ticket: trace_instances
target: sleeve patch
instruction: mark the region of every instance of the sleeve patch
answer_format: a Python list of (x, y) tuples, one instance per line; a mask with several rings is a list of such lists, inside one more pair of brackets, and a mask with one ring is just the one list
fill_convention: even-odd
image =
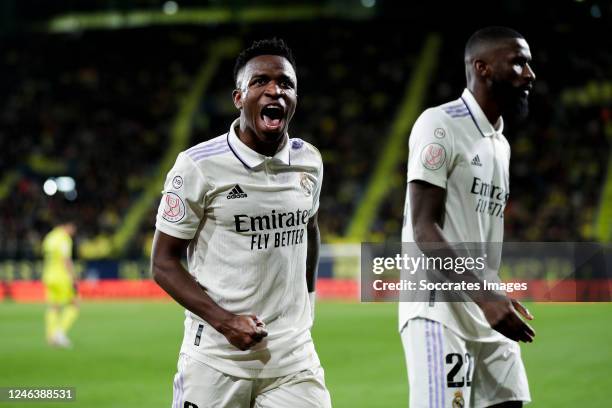
[(437, 143), (430, 143), (424, 147), (421, 153), (421, 161), (424, 167), (430, 170), (436, 170), (442, 167), (445, 161), (446, 157), (446, 152), (445, 148), (441, 145)]
[(186, 213), (185, 205), (182, 199), (176, 194), (171, 192), (167, 192), (163, 199), (164, 201), (164, 207), (162, 217), (167, 221), (172, 223), (176, 223), (183, 219)]
[(174, 177), (172, 181), (172, 186), (173, 188), (178, 190), (179, 189), (183, 186), (183, 178), (180, 176), (178, 175)]

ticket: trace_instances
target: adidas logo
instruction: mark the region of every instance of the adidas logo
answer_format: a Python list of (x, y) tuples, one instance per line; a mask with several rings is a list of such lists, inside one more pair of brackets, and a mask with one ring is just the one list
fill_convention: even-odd
[(471, 163), (472, 165), (481, 167), (482, 165), (481, 161), (480, 160), (478, 155), (477, 155), (472, 159)]
[(227, 196), (227, 200), (228, 199), (247, 198), (247, 194), (243, 191), (239, 185), (235, 185), (232, 189)]

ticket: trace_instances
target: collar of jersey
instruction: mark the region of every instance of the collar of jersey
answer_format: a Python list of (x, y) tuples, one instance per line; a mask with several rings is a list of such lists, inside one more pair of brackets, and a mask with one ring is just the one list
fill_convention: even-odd
[[(232, 122), (227, 138), (228, 144), (231, 150), (241, 163), (250, 169), (258, 166), (266, 160), (267, 156), (261, 154), (253, 150), (241, 141), (235, 131), (236, 127), (239, 126), (239, 118)], [(290, 165), (290, 149), (289, 144), (286, 139), (283, 146), (272, 158), (275, 159), (287, 165)]]
[(504, 126), (503, 118), (500, 117), (495, 127), (490, 123), (480, 106), (470, 91), (466, 88), (463, 92), (461, 98), (468, 110), (472, 119), (480, 132), (485, 137), (490, 137), (497, 133), (502, 134)]

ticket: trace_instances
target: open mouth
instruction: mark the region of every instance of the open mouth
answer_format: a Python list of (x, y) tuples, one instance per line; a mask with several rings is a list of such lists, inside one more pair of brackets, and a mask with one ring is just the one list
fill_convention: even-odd
[(270, 130), (274, 130), (280, 128), (285, 114), (282, 106), (278, 105), (267, 105), (262, 109), (261, 113), (261, 117), (266, 127)]
[(525, 97), (529, 96), (530, 92), (531, 92), (533, 87), (528, 85), (521, 88), (521, 96)]

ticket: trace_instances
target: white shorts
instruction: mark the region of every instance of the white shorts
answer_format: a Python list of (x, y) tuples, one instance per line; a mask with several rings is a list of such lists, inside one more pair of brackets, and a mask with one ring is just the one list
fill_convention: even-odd
[(284, 377), (260, 379), (248, 379), (227, 375), (181, 352), (178, 363), (178, 371), (174, 378), (172, 408), (283, 408), (287, 407), (296, 408), (331, 408), (330, 396), (324, 381), (324, 372), (321, 366), (311, 369), (304, 370)]
[(521, 359), (520, 349), (517, 343), (509, 339), (498, 342), (481, 342), (465, 340), (441, 323), (421, 318), (416, 318), (408, 321), (401, 333), (408, 369), (410, 396), (410, 408), (475, 408), (486, 407), (508, 401), (522, 401), (526, 403), (531, 401), (525, 369)]

